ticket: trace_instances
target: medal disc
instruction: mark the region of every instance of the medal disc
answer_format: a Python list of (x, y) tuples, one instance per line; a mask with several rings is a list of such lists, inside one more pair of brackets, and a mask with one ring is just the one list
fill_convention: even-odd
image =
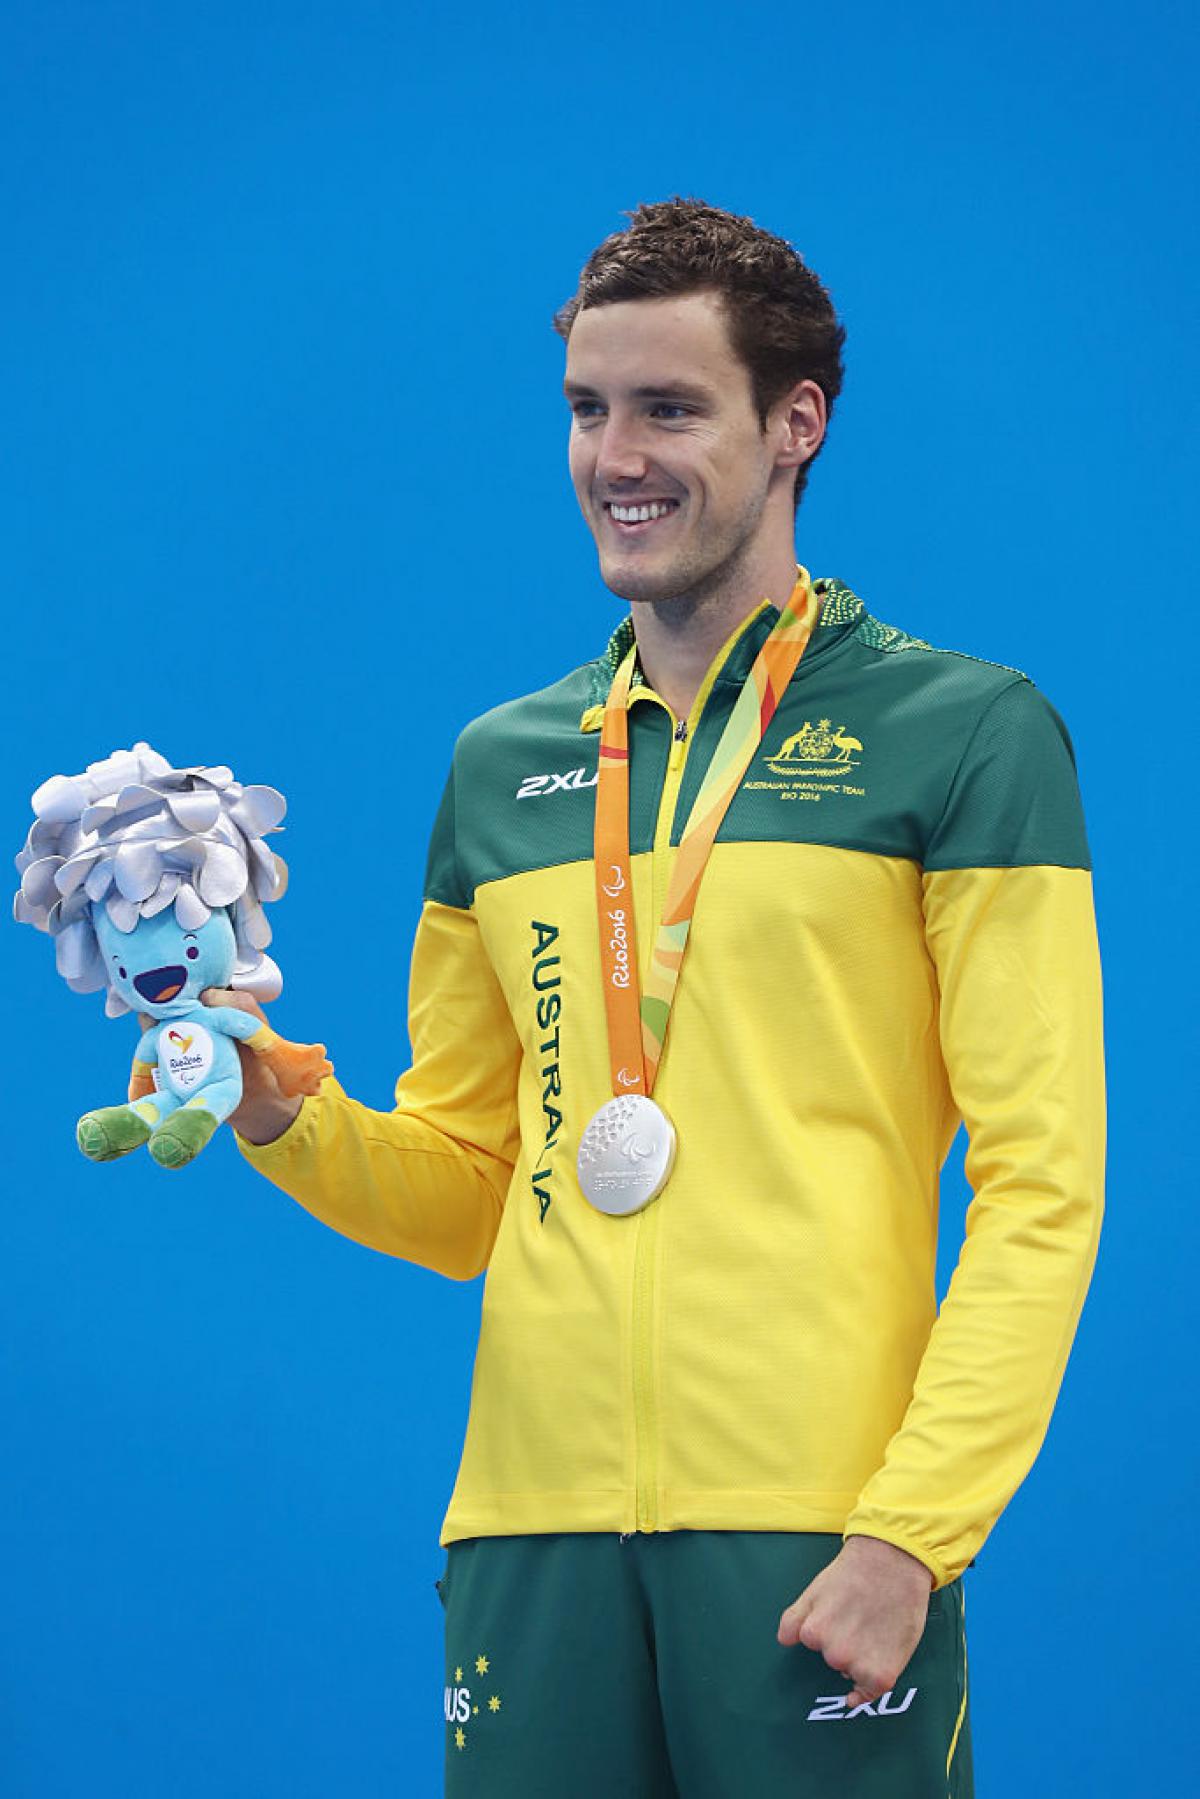
[(584, 1131), (577, 1157), (578, 1180), (583, 1194), (594, 1208), (609, 1215), (624, 1216), (641, 1210), (660, 1194), (672, 1170), (677, 1140), (674, 1127), (655, 1101), (641, 1095), (620, 1095), (609, 1100), (596, 1113)]

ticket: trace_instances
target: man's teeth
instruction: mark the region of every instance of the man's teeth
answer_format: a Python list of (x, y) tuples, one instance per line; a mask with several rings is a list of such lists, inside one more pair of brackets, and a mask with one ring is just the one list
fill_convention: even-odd
[(642, 522), (664, 516), (673, 510), (673, 504), (654, 502), (647, 505), (637, 506), (622, 506), (615, 503), (611, 504), (610, 511), (613, 518), (621, 522)]

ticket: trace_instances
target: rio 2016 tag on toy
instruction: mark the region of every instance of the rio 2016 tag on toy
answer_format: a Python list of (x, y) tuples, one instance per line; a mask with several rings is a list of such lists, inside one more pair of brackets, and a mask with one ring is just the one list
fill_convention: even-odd
[(261, 1018), (235, 1007), (203, 1005), (199, 995), (207, 988), (234, 988), (259, 1001), (275, 998), (283, 977), (265, 950), (273, 936), (262, 906), (286, 891), (287, 867), (264, 840), (279, 829), (287, 804), (275, 788), (237, 783), (228, 767), (175, 768), (143, 741), (71, 776), (54, 775), (32, 794), (35, 822), (15, 863), (21, 878), (13, 915), (54, 937), (58, 971), (76, 993), (106, 991), (106, 1015), (138, 1012), (154, 1021), (142, 1036), (134, 1058), (127, 1103), (87, 1112), (76, 1125), (78, 1146), (91, 1161), (111, 1161), (146, 1144), (158, 1165), (177, 1169), (192, 1160), (241, 1101), (243, 1083), (236, 1042), (263, 1057), (286, 1095), (314, 1094), (332, 1070), (323, 1045), (296, 1045), (281, 1039)]

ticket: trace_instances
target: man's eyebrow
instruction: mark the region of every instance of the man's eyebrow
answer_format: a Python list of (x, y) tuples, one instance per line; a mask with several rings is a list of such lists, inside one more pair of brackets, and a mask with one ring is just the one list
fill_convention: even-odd
[[(637, 387), (632, 390), (632, 398), (652, 400), (681, 399), (701, 404), (710, 403), (713, 397), (711, 390), (682, 379), (664, 381)], [(564, 393), (567, 398), (600, 398), (597, 390), (585, 384), (568, 380), (564, 382)]]

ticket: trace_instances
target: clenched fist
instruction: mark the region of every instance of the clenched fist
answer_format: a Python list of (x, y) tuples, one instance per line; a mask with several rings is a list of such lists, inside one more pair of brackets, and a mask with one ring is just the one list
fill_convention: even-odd
[(932, 1581), (930, 1571), (914, 1557), (882, 1540), (852, 1535), (835, 1558), (782, 1614), (777, 1635), (784, 1646), (799, 1644), (821, 1653), (830, 1667), (855, 1684), (845, 1703), (848, 1711), (893, 1689), (916, 1649), (926, 1625)]

